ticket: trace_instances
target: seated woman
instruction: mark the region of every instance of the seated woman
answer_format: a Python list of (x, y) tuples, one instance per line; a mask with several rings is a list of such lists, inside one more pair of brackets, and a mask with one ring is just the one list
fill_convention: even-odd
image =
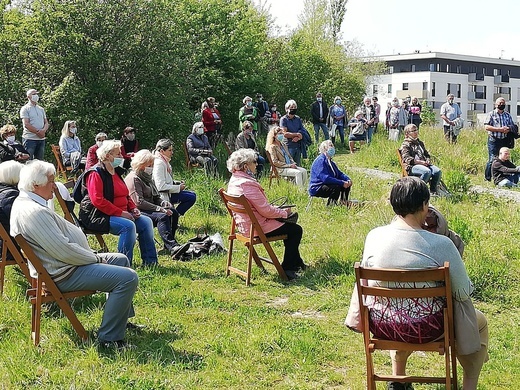
[(153, 167), (153, 179), (163, 201), (167, 201), (173, 205), (177, 205), (176, 210), (179, 215), (182, 216), (196, 203), (196, 196), (195, 192), (185, 190), (186, 186), (184, 181), (175, 181), (172, 176), (172, 169), (170, 162), (173, 152), (173, 145), (171, 140), (167, 139), (162, 139), (157, 142), (154, 152), (155, 161)]
[(341, 205), (348, 205), (348, 199), (352, 183), (351, 179), (339, 169), (332, 159), (335, 154), (335, 149), (331, 140), (324, 140), (319, 147), (320, 155), (316, 158), (311, 167), (311, 174), (309, 188), (309, 195), (317, 197), (328, 198), (327, 205), (334, 205), (338, 204), (338, 198)]
[(418, 139), (418, 128), (413, 124), (408, 124), (404, 129), (405, 138), (401, 146), (400, 151), (405, 168), (409, 175), (418, 176), (425, 182), (430, 184), (430, 190), (433, 195), (437, 195), (438, 187), (442, 174), (441, 170), (430, 162), (430, 155), (426, 149), (424, 143)]
[(85, 162), (82, 158), (81, 142), (77, 135), (77, 126), (75, 121), (66, 121), (62, 129), (62, 133), (59, 141), (59, 145), (64, 165), (72, 167), (71, 175), (85, 168)]
[(365, 118), (363, 116), (363, 112), (359, 110), (355, 112), (355, 116), (348, 122), (349, 130), (349, 145), (350, 153), (354, 153), (355, 149), (355, 142), (360, 142), (360, 145), (363, 145), (365, 143), (367, 135), (366, 130), (367, 127)]
[(144, 149), (137, 152), (132, 159), (131, 167), (132, 171), (125, 177), (125, 182), (129, 190), (130, 196), (141, 212), (141, 214), (149, 217), (157, 227), (165, 247), (171, 254), (174, 259), (179, 259), (189, 248), (189, 243), (181, 246), (175, 239), (175, 234), (178, 227), (179, 214), (172, 206), (169, 201), (163, 201), (153, 181), (152, 176), (154, 161), (154, 155), (148, 150)]
[[(457, 357), (463, 368), (463, 389), (476, 389), (479, 376), (483, 363), (487, 360), (488, 330), (486, 318), (480, 311), (474, 309), (470, 296), (474, 289), (458, 250), (449, 238), (423, 229), (423, 225), (427, 215), (430, 196), (427, 185), (416, 177), (407, 176), (398, 180), (391, 190), (390, 202), (397, 217), (390, 225), (374, 228), (366, 237), (362, 263), (364, 267), (404, 269), (416, 269), (441, 267), (447, 260), (450, 264), (450, 276), (455, 312), (463, 310), (464, 315), (454, 317), (454, 322), (456, 339)], [(422, 326), (423, 330), (429, 323), (427, 319), (443, 311), (443, 303), (433, 304), (429, 301), (420, 302), (420, 299), (406, 304), (413, 306), (416, 327)], [(388, 305), (381, 302), (368, 302), (371, 317), (380, 323), (392, 322), (394, 327), (398, 326), (397, 317), (391, 308), (404, 306), (402, 302)], [(359, 302), (355, 288), (345, 323), (350, 329), (361, 331)], [(406, 375), (406, 364), (411, 351), (391, 351), (392, 367), (392, 375)], [(393, 388), (408, 388), (398, 382), (394, 382)], [(384, 306), (383, 312), (380, 305)]]
[(248, 148), (253, 150), (256, 152), (258, 165), (257, 168), (258, 177), (260, 177), (262, 173), (265, 163), (265, 159), (259, 154), (256, 141), (253, 132), (253, 124), (249, 121), (245, 121), (242, 127), (243, 131), (237, 135), (235, 142), (235, 149), (237, 150), (241, 148)]
[[(20, 172), (23, 166), (22, 164), (13, 160), (0, 163), (0, 222), (8, 233), (10, 233), (10, 218), (12, 205), (14, 201), (19, 195), (19, 191), (17, 187), (20, 176)], [(0, 254), (2, 249), (2, 240), (0, 240)], [(12, 259), (12, 255), (8, 252), (8, 259)], [(16, 242), (14, 241), (16, 246)]]
[(186, 141), (187, 148), (190, 159), (192, 162), (197, 163), (205, 167), (206, 174), (211, 177), (216, 177), (218, 161), (216, 157), (212, 155), (212, 149), (209, 143), (208, 137), (204, 133), (204, 126), (202, 122), (196, 122), (192, 128), (192, 134), (189, 135)]
[(139, 145), (136, 139), (136, 130), (132, 127), (129, 126), (124, 129), (123, 134), (121, 138), (121, 152), (124, 159), (123, 168), (129, 169), (131, 164), (131, 160), (134, 155), (139, 149)]
[[(306, 266), (301, 257), (299, 251), (299, 245), (304, 231), (300, 225), (293, 223), (287, 223), (279, 222), (276, 218), (287, 218), (291, 212), (291, 208), (283, 209), (279, 208), (270, 204), (266, 197), (263, 189), (259, 183), (255, 178), (256, 168), (256, 155), (254, 151), (250, 149), (239, 149), (231, 154), (227, 162), (227, 168), (232, 174), (228, 185), (227, 192), (232, 195), (238, 196), (243, 195), (247, 198), (258, 221), (267, 237), (287, 234), (287, 238), (284, 242), (285, 250), (283, 261), (281, 265), (289, 279), (296, 279), (298, 270), (305, 270)], [(249, 235), (250, 220), (246, 214), (235, 215), (240, 232), (245, 235)]]
[(15, 138), (16, 134), (16, 127), (13, 125), (4, 125), (0, 130), (1, 141), (0, 144), (0, 162), (3, 162), (11, 160), (15, 160), (20, 162), (24, 162), (29, 159), (29, 155), (27, 151), (22, 144), (18, 143)]
[(282, 177), (294, 177), (297, 185), (301, 187), (304, 187), (307, 181), (307, 169), (297, 166), (290, 154), (285, 142), (284, 131), (282, 127), (278, 126), (274, 126), (269, 131), (266, 141), (266, 150), (271, 156), (272, 163)]
[(86, 162), (85, 167), (86, 170), (90, 169), (92, 166), (96, 165), (99, 161), (96, 152), (97, 150), (107, 138), (107, 134), (103, 132), (99, 132), (95, 137), (95, 144), (91, 146), (88, 150), (87, 154), (87, 158)]
[(139, 210), (130, 197), (128, 189), (121, 176), (122, 171), (120, 168), (123, 163), (121, 152), (121, 142), (114, 140), (106, 140), (97, 151), (99, 163), (86, 173), (83, 179), (88, 193), (80, 204), (79, 219), (85, 228), (103, 233), (109, 232), (115, 235), (119, 235), (118, 251), (127, 256), (132, 264), (133, 250), (137, 238), (139, 243), (143, 265), (156, 265), (158, 261), (154, 240), (153, 223), (149, 217), (141, 214)]

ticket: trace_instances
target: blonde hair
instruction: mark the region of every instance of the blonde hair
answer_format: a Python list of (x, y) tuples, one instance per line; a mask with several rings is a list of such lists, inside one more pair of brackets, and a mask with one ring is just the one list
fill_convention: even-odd
[(266, 138), (266, 145), (265, 147), (266, 151), (269, 151), (271, 146), (274, 142), (278, 133), (283, 132), (284, 130), (282, 127), (278, 126), (273, 126), (269, 131)]
[(96, 150), (96, 154), (99, 160), (101, 161), (105, 161), (107, 156), (112, 150), (121, 148), (121, 141), (117, 140), (105, 140), (101, 146)]
[(146, 149), (143, 149), (136, 152), (131, 161), (131, 168), (135, 171), (139, 170), (143, 170), (145, 166), (146, 166), (155, 159), (153, 155), (150, 151)]
[(63, 136), (68, 137), (69, 135), (69, 130), (70, 126), (72, 123), (76, 124), (76, 121), (72, 120), (67, 120), (69, 121), (66, 121), (63, 127), (61, 132)]

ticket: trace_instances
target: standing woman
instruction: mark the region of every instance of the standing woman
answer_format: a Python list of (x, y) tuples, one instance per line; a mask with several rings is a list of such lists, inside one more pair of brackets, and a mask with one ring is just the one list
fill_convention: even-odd
[(206, 98), (207, 106), (202, 112), (202, 121), (204, 125), (207, 137), (208, 137), (211, 147), (215, 148), (217, 140), (216, 136), (220, 133), (222, 126), (222, 122), (220, 113), (216, 107), (215, 98), (213, 97)]
[(178, 227), (179, 214), (172, 206), (169, 201), (163, 201), (153, 181), (152, 176), (154, 161), (154, 156), (149, 150), (144, 149), (137, 152), (132, 159), (131, 167), (132, 171), (125, 177), (125, 182), (129, 190), (130, 196), (141, 212), (141, 214), (149, 217), (157, 227), (159, 233), (163, 241), (165, 247), (171, 254), (174, 259), (179, 259), (181, 255), (189, 249), (189, 243), (181, 246), (175, 239), (175, 234)]
[(158, 190), (163, 201), (169, 202), (173, 205), (179, 204), (176, 208), (177, 213), (182, 216), (196, 203), (196, 193), (186, 190), (184, 181), (177, 181), (172, 178), (172, 169), (170, 162), (173, 152), (173, 145), (171, 140), (167, 139), (160, 139), (157, 143), (154, 152), (155, 161), (153, 167), (153, 180)]
[(260, 120), (258, 112), (258, 109), (254, 106), (252, 102), (252, 97), (246, 96), (243, 100), (243, 106), (239, 110), (239, 131), (241, 131), (243, 124), (246, 120), (251, 122), (253, 125), (253, 132), (256, 134), (258, 130), (258, 121)]
[(204, 133), (205, 130), (202, 122), (196, 122), (192, 128), (192, 133), (187, 137), (186, 144), (190, 160), (204, 166), (207, 176), (216, 177), (218, 160), (212, 153), (213, 152), (207, 136)]
[(81, 149), (81, 142), (77, 134), (77, 126), (75, 121), (66, 121), (63, 127), (61, 136), (59, 140), (59, 145), (64, 165), (72, 167), (71, 175), (85, 168), (85, 161), (82, 160)]
[(422, 107), (420, 103), (418, 101), (417, 97), (413, 97), (411, 103), (411, 105), (409, 111), (409, 121), (410, 123), (415, 125), (419, 131), (420, 124), (422, 123), (421, 114)]
[[(336, 131), (339, 132), (341, 144), (344, 148), (345, 144), (345, 133), (344, 129), (345, 125), (345, 119), (347, 116), (347, 112), (345, 108), (342, 104), (341, 96), (336, 96), (334, 100), (335, 104), (330, 107), (329, 112), (330, 121), (332, 125), (336, 125)], [(335, 138), (334, 136), (333, 142), (335, 142)]]
[(86, 173), (83, 180), (86, 187), (87, 193), (81, 202), (79, 216), (81, 222), (85, 228), (102, 233), (110, 233), (119, 236), (118, 251), (128, 257), (132, 264), (134, 244), (138, 238), (143, 265), (154, 265), (158, 262), (154, 239), (153, 225), (152, 221), (148, 216), (142, 215), (136, 205), (129, 196), (129, 191), (121, 175), (122, 170), (120, 168), (124, 161), (121, 152), (121, 142), (114, 140), (106, 140), (97, 150), (99, 163)]
[[(256, 155), (254, 151), (250, 149), (239, 149), (231, 154), (227, 162), (227, 168), (232, 174), (228, 185), (227, 192), (232, 195), (237, 196), (244, 195), (247, 199), (259, 223), (267, 237), (282, 235), (288, 235), (284, 242), (285, 249), (283, 261), (281, 265), (289, 280), (297, 278), (296, 272), (307, 269), (299, 252), (299, 247), (303, 233), (302, 227), (295, 223), (280, 222), (276, 218), (287, 218), (291, 213), (291, 208), (281, 209), (270, 204), (266, 197), (263, 189), (259, 183), (254, 177), (256, 170)], [(250, 219), (246, 214), (235, 214), (238, 228), (242, 234), (249, 236)]]
[(134, 155), (139, 149), (138, 141), (136, 139), (136, 130), (132, 127), (126, 127), (123, 132), (123, 135), (121, 139), (121, 151), (124, 161), (123, 168), (129, 169), (131, 164), (131, 160)]

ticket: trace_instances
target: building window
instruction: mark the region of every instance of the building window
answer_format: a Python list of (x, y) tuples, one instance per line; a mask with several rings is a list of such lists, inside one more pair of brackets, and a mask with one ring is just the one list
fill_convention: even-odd
[(520, 105), (517, 105), (517, 111), (516, 109), (517, 113), (517, 114), (515, 115), (520, 116)]
[(392, 93), (392, 84), (388, 84), (387, 92), (390, 96)]
[(461, 84), (451, 84), (449, 83), (447, 87), (447, 95), (451, 93), (452, 94), (456, 97), (459, 98), (461, 97)]
[(434, 103), (433, 101), (433, 107), (431, 108), (436, 109), (440, 109), (445, 102), (442, 102), (438, 101), (440, 102), (435, 101)]
[(416, 65), (414, 64), (412, 65), (411, 66), (411, 72), (415, 72), (416, 70)]
[(408, 90), (409, 88), (409, 83), (403, 83), (402, 85), (402, 89), (404, 90)]
[(432, 97), (433, 97), (437, 96), (435, 95), (436, 93), (436, 84), (437, 83), (433, 82), (431, 83), (432, 87), (431, 91)]
[(377, 95), (378, 91), (378, 85), (376, 84), (375, 83), (372, 87), (372, 93), (373, 95)]
[(486, 99), (486, 86), (478, 85), (474, 85), (470, 87), (470, 88), (472, 92), (475, 92), (475, 99)]
[(493, 70), (493, 74), (494, 76), (498, 76), (501, 75), (501, 71), (500, 69), (494, 68)]
[(457, 65), (456, 68), (456, 72), (457, 74), (461, 74), (461, 65)]
[(423, 82), (422, 85), (422, 89), (423, 91), (427, 91), (428, 89), (428, 84), (427, 82)]
[(486, 67), (483, 67), (482, 69), (482, 73), (485, 77), (486, 73)]
[(450, 73), (450, 64), (447, 64), (446, 67), (446, 72), (449, 73)]
[(435, 64), (431, 63), (430, 65), (429, 63), (429, 70), (430, 72), (434, 72), (435, 70)]
[(394, 72), (394, 68), (393, 66), (389, 66), (388, 68), (388, 72), (389, 74), (393, 74)]

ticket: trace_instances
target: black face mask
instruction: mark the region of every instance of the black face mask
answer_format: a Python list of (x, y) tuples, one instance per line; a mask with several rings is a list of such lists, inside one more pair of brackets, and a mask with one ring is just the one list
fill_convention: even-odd
[(505, 104), (501, 104), (497, 106), (498, 109), (503, 111), (505, 108)]
[(289, 112), (290, 115), (296, 115), (297, 109), (290, 109)]

